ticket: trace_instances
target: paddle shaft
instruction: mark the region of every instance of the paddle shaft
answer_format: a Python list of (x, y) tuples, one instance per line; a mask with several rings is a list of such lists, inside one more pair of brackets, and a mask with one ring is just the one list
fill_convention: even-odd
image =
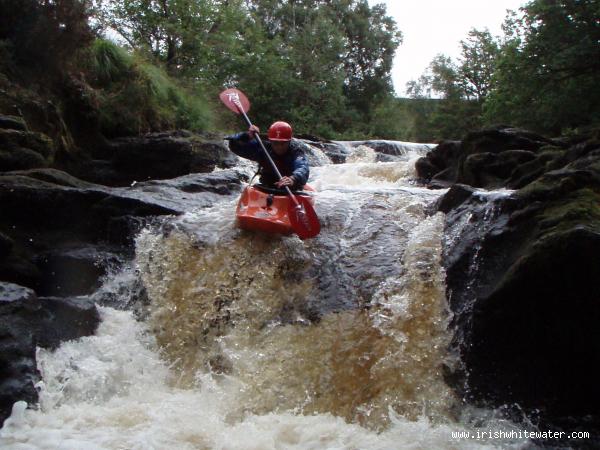
[[(280, 181), (282, 176), (276, 165), (265, 147), (258, 133), (255, 133), (255, 136), (268, 160), (277, 176)], [(253, 125), (242, 107), (238, 103), (234, 101), (240, 113), (241, 113), (249, 127)], [(301, 207), (294, 195), (292, 193), (288, 186), (284, 186), (285, 189), (297, 208)]]

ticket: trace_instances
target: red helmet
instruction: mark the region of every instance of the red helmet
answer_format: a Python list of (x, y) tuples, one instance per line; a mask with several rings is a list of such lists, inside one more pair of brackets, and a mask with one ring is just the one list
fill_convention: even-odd
[(268, 137), (270, 141), (290, 141), (292, 137), (292, 127), (286, 122), (278, 121), (273, 123), (270, 127), (268, 131)]

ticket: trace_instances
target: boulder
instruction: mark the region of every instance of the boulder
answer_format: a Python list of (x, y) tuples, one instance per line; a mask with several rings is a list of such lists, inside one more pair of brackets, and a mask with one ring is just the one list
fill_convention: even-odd
[[(34, 169), (0, 174), (0, 229), (4, 237), (0, 241), (0, 278), (36, 289), (40, 295), (76, 295), (87, 294), (97, 286), (98, 278), (119, 256), (132, 250), (134, 237), (141, 228), (151, 222), (153, 217), (161, 215), (177, 215), (197, 208), (210, 206), (222, 196), (237, 192), (245, 175), (235, 170), (228, 169), (206, 174), (193, 174), (171, 180), (151, 181), (124, 188), (111, 188), (83, 181), (56, 169)], [(73, 278), (72, 273), (86, 274)]]
[(330, 161), (336, 164), (344, 163), (347, 157), (350, 152), (344, 145), (326, 140), (319, 140), (315, 137), (303, 135), (299, 136), (306, 143), (311, 146), (319, 149), (328, 157)]
[(416, 168), (419, 177), (428, 181), (438, 181), (467, 184), (476, 187), (491, 189), (508, 186), (521, 187), (533, 180), (529, 175), (535, 172), (537, 176), (549, 169), (546, 164), (550, 158), (548, 153), (551, 149), (563, 153), (566, 145), (561, 141), (548, 139), (527, 131), (506, 126), (500, 126), (470, 133), (461, 141), (444, 141), (425, 156), (417, 161)]
[(36, 365), (36, 346), (55, 350), (61, 342), (93, 334), (101, 320), (94, 302), (86, 298), (38, 298), (33, 290), (10, 283), (0, 282), (0, 426), (10, 414), (14, 402), (23, 400), (31, 404), (37, 403), (38, 395), (35, 385), (41, 378)]
[(498, 153), (485, 152), (475, 153), (466, 157), (460, 171), (460, 183), (467, 184), (473, 186), (484, 186), (489, 189), (499, 188), (507, 185), (506, 180), (511, 178), (513, 171), (524, 163), (531, 161), (536, 157), (535, 153), (525, 150), (508, 150)]
[(18, 302), (23, 302), (23, 304), (27, 305), (31, 302), (36, 300), (37, 297), (34, 291), (28, 288), (11, 283), (0, 282), (0, 302), (2, 302), (3, 312), (7, 312), (12, 308), (21, 303)]
[(498, 126), (489, 128), (474, 132), (469, 133), (462, 142), (465, 154), (470, 154), (483, 152), (498, 153), (510, 150), (525, 150), (535, 152), (545, 145), (553, 145), (555, 141), (525, 130), (507, 126)]
[(96, 246), (85, 245), (80, 247), (62, 248), (55, 248), (35, 256), (34, 260), (42, 275), (36, 290), (39, 295), (62, 296), (69, 296), (90, 294), (100, 286), (101, 278), (112, 269), (115, 270), (123, 263), (117, 254), (118, 248), (113, 251)]
[[(595, 361), (600, 359), (600, 334), (597, 324), (600, 319), (600, 290), (595, 283), (600, 276), (600, 267), (597, 262), (600, 251), (600, 155), (589, 146), (583, 155), (557, 170), (548, 171), (516, 192), (482, 192), (455, 185), (438, 203), (438, 208), (446, 213), (446, 238), (443, 259), (447, 277), (447, 292), (455, 329), (454, 347), (459, 351), (464, 366), (455, 371), (454, 385), (464, 397), (476, 403), (495, 407), (518, 404), (528, 414), (535, 414), (543, 424), (560, 427), (573, 418), (600, 417), (600, 396), (596, 387), (600, 374)], [(564, 162), (574, 149), (561, 153)]]
[(4, 234), (0, 232), (0, 260), (1, 260), (7, 257), (10, 253), (14, 244), (13, 240), (11, 238)]
[(51, 139), (44, 134), (17, 129), (6, 129), (0, 127), (0, 171), (5, 171), (34, 168), (37, 167), (46, 167), (53, 161), (54, 155), (54, 145)]
[(448, 192), (437, 201), (434, 206), (434, 210), (443, 212), (447, 214), (451, 210), (455, 209), (468, 199), (472, 197), (475, 189), (467, 185), (455, 184), (448, 191)]
[(600, 231), (581, 224), (560, 232), (548, 233), (538, 242), (528, 244), (487, 295), (483, 296), (474, 304), (472, 321), (471, 348), (464, 355), (465, 364), (469, 367), (469, 383), (473, 388), (473, 394), (498, 403), (516, 403), (530, 410), (539, 410), (552, 417), (600, 415), (600, 394), (596, 388), (600, 373), (597, 362), (600, 357), (600, 290), (593, 281), (600, 278), (600, 265), (590, 262), (597, 260), (600, 253)]
[(41, 378), (36, 365), (36, 349), (34, 332), (30, 326), (30, 315), (35, 315), (39, 306), (36, 295), (33, 291), (11, 283), (0, 282), (0, 426), (10, 414), (14, 403), (21, 400), (33, 404), (37, 402), (38, 394), (35, 385)]
[(94, 334), (100, 322), (100, 317), (94, 301), (87, 297), (81, 296), (77, 297), (39, 297), (40, 309), (36, 316), (34, 328), (37, 346), (48, 349), (56, 349), (63, 342)]
[(225, 168), (235, 166), (238, 158), (227, 149), (222, 139), (216, 136), (205, 136), (182, 130), (165, 133), (152, 133), (139, 137), (131, 137), (115, 139), (109, 142), (109, 149), (111, 165), (114, 169), (117, 180), (104, 180), (93, 177), (98, 174), (90, 173), (87, 178), (95, 182), (112, 185), (128, 185), (135, 181), (145, 181), (151, 179), (169, 179), (196, 172), (201, 173), (211, 172), (216, 167)]
[(27, 127), (25, 121), (21, 117), (9, 115), (4, 115), (0, 114), (0, 129), (8, 129), (13, 130), (26, 131)]
[(460, 141), (443, 141), (435, 147), (424, 157), (418, 159), (415, 166), (418, 177), (428, 181), (433, 179), (447, 181), (456, 181), (457, 163), (458, 158), (462, 149), (462, 145)]

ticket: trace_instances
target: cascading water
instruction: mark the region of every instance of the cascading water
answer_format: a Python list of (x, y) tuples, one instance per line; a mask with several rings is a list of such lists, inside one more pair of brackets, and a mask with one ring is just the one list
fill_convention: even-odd
[(405, 152), (400, 162), (376, 163), (373, 151), (363, 146), (356, 149), (346, 164), (313, 167), (311, 182), (318, 192), (316, 210), (323, 224), (320, 237), (303, 242), (295, 237), (264, 236), (236, 229), (234, 220), (235, 198), (227, 198), (211, 207), (200, 209), (143, 231), (137, 238), (135, 268), (106, 281), (104, 289), (130, 303), (126, 285), (138, 291), (141, 280), (150, 300), (142, 315), (101, 307), (103, 321), (96, 335), (64, 344), (54, 352), (39, 350), (38, 361), (42, 375), (40, 410), (25, 410), (25, 403), (17, 403), (0, 434), (2, 448), (94, 448), (261, 449), (280, 448), (319, 449), (476, 448), (524, 444), (517, 440), (478, 441), (453, 438), (452, 432), (475, 431), (475, 426), (507, 431), (516, 427), (496, 417), (493, 411), (467, 411), (443, 379), (443, 367), (455, 365), (455, 357), (447, 351), (452, 337), (441, 259), (444, 224), (443, 214), (428, 215), (425, 210), (441, 193), (412, 185), (414, 162), (423, 148)]

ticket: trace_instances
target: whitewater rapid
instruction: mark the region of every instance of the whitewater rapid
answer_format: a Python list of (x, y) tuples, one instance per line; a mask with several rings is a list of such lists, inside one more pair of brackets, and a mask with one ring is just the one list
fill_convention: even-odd
[(427, 208), (442, 194), (414, 184), (414, 163), (424, 150), (409, 151), (397, 162), (376, 162), (373, 151), (359, 146), (344, 164), (313, 167), (310, 183), (318, 190), (316, 209), (323, 224), (319, 238), (303, 242), (294, 237), (266, 237), (239, 230), (235, 225), (235, 195), (211, 207), (193, 210), (162, 225), (146, 228), (137, 238), (135, 261), (108, 279), (100, 290), (119, 293), (123, 304), (129, 304), (137, 281), (144, 285), (150, 303), (135, 311), (100, 307), (102, 322), (96, 335), (65, 343), (53, 352), (39, 349), (37, 358), (42, 377), (39, 409), (29, 409), (19, 401), (0, 432), (0, 448), (17, 449), (345, 449), (520, 448), (528, 443), (517, 440), (467, 440), (453, 437), (453, 432), (484, 430), (509, 431), (518, 429), (494, 411), (466, 407), (444, 380), (444, 367), (451, 368), (458, 361), (447, 349), (452, 336), (445, 296), (445, 277), (441, 262), (444, 221), (442, 213), (430, 215)]

